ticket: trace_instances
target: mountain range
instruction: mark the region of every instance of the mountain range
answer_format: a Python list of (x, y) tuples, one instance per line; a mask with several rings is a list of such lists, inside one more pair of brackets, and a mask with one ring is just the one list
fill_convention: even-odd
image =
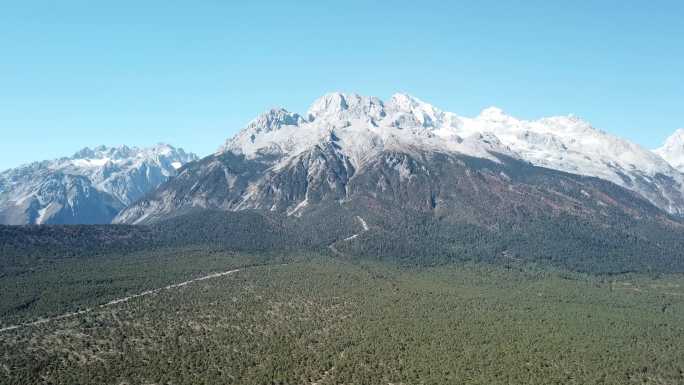
[(118, 212), (132, 203), (176, 174), (178, 169), (188, 162), (197, 160), (197, 156), (165, 144), (161, 144), (148, 148), (126, 147), (128, 146), (84, 148), (70, 157), (36, 162), (5, 171), (0, 174), (0, 223), (9, 224), (99, 224), (109, 223)]
[[(501, 165), (506, 159), (528, 163), (533, 166), (583, 176), (600, 178), (632, 191), (669, 214), (680, 215), (684, 213), (684, 179), (682, 158), (684, 153), (683, 131), (676, 132), (661, 149), (652, 151), (592, 127), (588, 122), (573, 116), (554, 117), (531, 121), (517, 119), (496, 108), (487, 108), (476, 118), (468, 118), (440, 110), (409, 95), (397, 94), (387, 101), (372, 97), (332, 93), (318, 99), (304, 116), (281, 109), (273, 109), (259, 116), (211, 155), (187, 168), (172, 182), (162, 187), (146, 199), (131, 206), (118, 215), (115, 221), (121, 223), (143, 223), (151, 219), (172, 215), (179, 210), (196, 207), (230, 210), (263, 209), (302, 215), (310, 204), (327, 198), (340, 202), (347, 202), (355, 192), (356, 182), (374, 168), (386, 168), (363, 192), (372, 195), (386, 195), (392, 177), (397, 176), (398, 187), (410, 185), (423, 171), (427, 176), (435, 161), (456, 162), (454, 158), (465, 157), (485, 160)], [(455, 190), (441, 190), (433, 197), (414, 197), (436, 204), (442, 196)], [(448, 180), (439, 180), (439, 184), (449, 184)]]
[[(266, 111), (218, 148), (216, 152), (201, 159), (164, 144), (146, 150), (126, 147), (85, 149), (69, 158), (32, 164), (0, 173), (0, 222), (12, 224), (105, 223), (143, 225), (113, 229), (89, 238), (96, 244), (98, 239), (122, 239), (120, 232), (132, 231), (133, 243), (155, 248), (169, 244), (217, 244), (228, 249), (262, 251), (274, 250), (327, 249), (340, 256), (371, 256), (431, 265), (440, 261), (469, 258), (546, 260), (578, 270), (599, 272), (652, 271), (684, 271), (684, 155), (684, 131), (676, 131), (662, 148), (652, 151), (600, 130), (572, 115), (528, 121), (515, 118), (496, 108), (487, 108), (475, 118), (460, 117), (402, 93), (387, 99), (332, 92), (315, 101), (306, 113), (300, 114), (277, 108)], [(44, 246), (53, 250), (64, 230), (76, 245), (89, 230), (53, 229)], [(31, 230), (14, 241), (38, 243)], [(14, 254), (21, 255), (24, 249), (20, 244)]]
[[(272, 109), (259, 116), (226, 142), (213, 154), (200, 160), (193, 154), (162, 144), (150, 148), (108, 147), (85, 148), (71, 157), (33, 163), (0, 173), (0, 222), (8, 224), (47, 223), (148, 223), (197, 208), (233, 211), (248, 209), (266, 210), (301, 216), (320, 202), (335, 202), (343, 207), (360, 194), (378, 199), (386, 199), (403, 191), (402, 203), (413, 201), (434, 211), (444, 210), (447, 202), (465, 207), (462, 197), (453, 195), (473, 183), (456, 182), (453, 165), (460, 165), (468, 179), (476, 170), (470, 164), (476, 160), (490, 168), (505, 168), (514, 163), (524, 164), (529, 173), (545, 173), (549, 170), (585, 177), (595, 177), (631, 191), (668, 214), (679, 216), (684, 214), (684, 130), (676, 131), (661, 148), (653, 151), (595, 128), (585, 121), (572, 115), (530, 120), (517, 119), (494, 107), (488, 108), (472, 119), (442, 110), (406, 94), (396, 94), (388, 100), (351, 94), (331, 93), (316, 100), (304, 115), (280, 108)], [(502, 172), (493, 176), (512, 191), (516, 188), (512, 177)], [(444, 176), (438, 176), (437, 170), (448, 166), (452, 169)]]

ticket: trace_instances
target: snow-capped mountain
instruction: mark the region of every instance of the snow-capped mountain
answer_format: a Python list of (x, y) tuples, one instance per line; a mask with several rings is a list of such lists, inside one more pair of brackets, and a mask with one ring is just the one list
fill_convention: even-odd
[(533, 121), (520, 120), (509, 116), (497, 109), (489, 108), (475, 118), (460, 118), (462, 123), (460, 130), (466, 135), (474, 133), (489, 132), (494, 135), (520, 158), (539, 166), (576, 174), (596, 177), (610, 181), (640, 194), (655, 205), (672, 214), (684, 215), (684, 177), (682, 173), (656, 154), (632, 142), (607, 133), (595, 128), (585, 121), (574, 116), (565, 116), (545, 118)]
[(684, 173), (684, 128), (676, 130), (669, 138), (667, 138), (663, 146), (653, 151), (669, 163), (671, 166)]
[(488, 132), (458, 135), (459, 119), (455, 114), (441, 111), (430, 105), (404, 94), (394, 95), (387, 103), (374, 97), (335, 93), (326, 95), (315, 102), (304, 117), (281, 109), (270, 110), (249, 123), (246, 128), (230, 139), (217, 152), (229, 151), (236, 154), (244, 154), (248, 159), (263, 156), (274, 156), (283, 161), (322, 143), (334, 142), (357, 169), (378, 153), (387, 150), (410, 151), (414, 149), (458, 153), (492, 159), (491, 151), (513, 155), (496, 137)]
[[(306, 114), (302, 115), (281, 109), (273, 109), (259, 116), (210, 156), (183, 170), (177, 178), (164, 185), (149, 197), (124, 210), (114, 221), (125, 223), (143, 223), (193, 208), (210, 208), (226, 210), (260, 209), (300, 216), (321, 202), (349, 202), (361, 196), (371, 199), (395, 199), (398, 206), (410, 202), (421, 209), (436, 210), (463, 204), (464, 182), (484, 195), (482, 180), (472, 179), (475, 174), (487, 175), (496, 186), (508, 183), (510, 192), (516, 189), (508, 172), (519, 169), (521, 161), (533, 164), (526, 170), (537, 177), (524, 179), (530, 189), (547, 188), (541, 181), (552, 176), (539, 167), (584, 176), (601, 178), (638, 193), (655, 205), (671, 213), (684, 213), (684, 176), (656, 154), (637, 145), (594, 128), (589, 123), (572, 116), (547, 118), (531, 121), (513, 118), (497, 108), (488, 108), (477, 117), (469, 118), (445, 111), (405, 94), (394, 95), (388, 101), (352, 94), (331, 93), (315, 101)], [(590, 183), (581, 178), (566, 181), (568, 186), (589, 183), (580, 198), (591, 200), (587, 204), (612, 205), (605, 185), (597, 195), (589, 194)], [(502, 175), (489, 175), (491, 168), (501, 168)], [(572, 207), (570, 201), (549, 207)], [(509, 196), (510, 204), (518, 199), (516, 194)], [(567, 178), (555, 173), (552, 180)], [(541, 201), (556, 199), (546, 195)], [(531, 208), (539, 203), (528, 202)], [(480, 158), (484, 163), (472, 162)]]
[(85, 148), (70, 157), (32, 163), (12, 169), (0, 173), (0, 223), (8, 224), (89, 223), (108, 223), (119, 211), (176, 174), (178, 169), (186, 163), (197, 159), (195, 155), (165, 144), (160, 144), (149, 148), (139, 148), (126, 146)]
[(657, 206), (671, 213), (684, 214), (684, 177), (679, 170), (684, 169), (684, 132), (676, 133), (656, 154), (638, 145), (592, 127), (588, 122), (574, 116), (559, 116), (530, 121), (515, 118), (494, 107), (485, 109), (477, 117), (469, 118), (440, 110), (431, 105), (405, 94), (394, 95), (387, 103), (377, 98), (335, 93), (324, 96), (313, 104), (305, 118), (282, 109), (270, 111), (251, 122), (248, 126), (219, 150), (245, 154), (248, 158), (268, 154), (286, 159), (334, 136), (337, 144), (356, 168), (379, 151), (389, 150), (408, 151), (416, 149), (457, 153), (491, 159), (494, 153), (504, 154), (530, 162), (535, 165), (571, 173), (602, 178), (639, 193)]

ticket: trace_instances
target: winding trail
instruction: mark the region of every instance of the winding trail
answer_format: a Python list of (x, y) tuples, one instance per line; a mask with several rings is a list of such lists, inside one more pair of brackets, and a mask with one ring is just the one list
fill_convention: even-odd
[[(369, 227), (364, 219), (359, 216), (356, 216), (357, 221), (358, 220), (362, 227), (362, 231), (344, 239), (343, 242), (350, 241), (356, 238), (365, 232), (369, 230)], [(335, 254), (339, 256), (345, 256), (344, 253), (343, 253), (336, 249), (334, 242), (327, 247)]]
[(133, 299), (151, 295), (164, 291), (182, 287), (194, 283), (210, 279), (217, 278), (232, 274), (240, 271), (240, 269), (235, 269), (227, 271), (215, 273), (178, 283), (165, 286), (160, 288), (149, 290), (136, 294), (112, 300), (106, 303), (90, 308), (85, 309), (56, 316), (38, 319), (38, 320), (0, 328), (0, 333), (18, 329), (20, 328), (34, 326), (58, 320), (70, 318), (94, 311), (95, 310), (113, 306), (129, 301)]

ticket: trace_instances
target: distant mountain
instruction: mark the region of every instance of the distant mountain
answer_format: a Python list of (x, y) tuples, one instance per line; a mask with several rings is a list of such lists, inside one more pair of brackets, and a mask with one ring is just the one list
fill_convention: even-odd
[(678, 129), (668, 138), (666, 140), (663, 146), (653, 151), (665, 160), (673, 167), (682, 172), (684, 172), (684, 129)]
[(32, 163), (12, 169), (0, 173), (0, 224), (84, 224), (109, 223), (118, 212), (175, 175), (184, 164), (197, 159), (196, 155), (190, 154), (166, 144), (160, 144), (149, 148), (140, 148), (123, 146), (86, 148), (69, 157)]

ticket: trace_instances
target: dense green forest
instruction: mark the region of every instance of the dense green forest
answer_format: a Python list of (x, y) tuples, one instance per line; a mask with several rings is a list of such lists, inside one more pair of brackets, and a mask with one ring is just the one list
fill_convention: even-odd
[[(217, 253), (196, 262), (186, 273), (244, 266), (235, 274), (198, 282), (69, 318), (0, 333), (0, 384), (372, 384), (683, 384), (684, 378), (684, 277), (676, 275), (654, 277), (637, 273), (609, 277), (577, 273), (512, 262), (506, 265), (469, 262), (431, 267), (409, 267), (387, 262), (343, 261), (326, 256), (272, 260)], [(160, 265), (180, 260), (159, 260)]]
[[(613, 215), (609, 224), (565, 214), (537, 216), (522, 212), (516, 220), (501, 220), (487, 226), (471, 223), (464, 219), (423, 213), (407, 208), (366, 208), (352, 204), (351, 206), (321, 205), (304, 218), (300, 218), (262, 211), (194, 211), (147, 226), (104, 225), (100, 226), (0, 226), (0, 277), (21, 274), (43, 264), (71, 258), (109, 258), (134, 253), (155, 253), (159, 250), (185, 249), (191, 247), (231, 253), (238, 252), (255, 254), (310, 253), (323, 253), (332, 245), (344, 255), (359, 259), (371, 259), (397, 262), (407, 266), (433, 266), (465, 261), (504, 263), (510, 260), (522, 260), (590, 274), (657, 273), (684, 272), (684, 223), (648, 218), (635, 219), (627, 216)], [(365, 232), (358, 220), (362, 216), (370, 228)]]
[(188, 247), (186, 248), (165, 248), (128, 254), (56, 259), (8, 274), (0, 278), (0, 291), (2, 299), (0, 303), (0, 329), (3, 325), (25, 322), (47, 316), (53, 316), (100, 304), (126, 295), (164, 286), (219, 271), (229, 270), (233, 268), (280, 262), (289, 260), (288, 256), (261, 254), (257, 255), (237, 254), (209, 248)]
[[(321, 205), (304, 220), (264, 212), (193, 212), (148, 226), (0, 226), (0, 384), (462, 384), (684, 384), (684, 246), (677, 223), (667, 225), (615, 216), (610, 227), (568, 216), (525, 217), (525, 228), (510, 220), (487, 227), (445, 217), (425, 215), (409, 210), (386, 212), (347, 207), (343, 214), (334, 206)], [(238, 271), (208, 279), (199, 278), (233, 270)]]

